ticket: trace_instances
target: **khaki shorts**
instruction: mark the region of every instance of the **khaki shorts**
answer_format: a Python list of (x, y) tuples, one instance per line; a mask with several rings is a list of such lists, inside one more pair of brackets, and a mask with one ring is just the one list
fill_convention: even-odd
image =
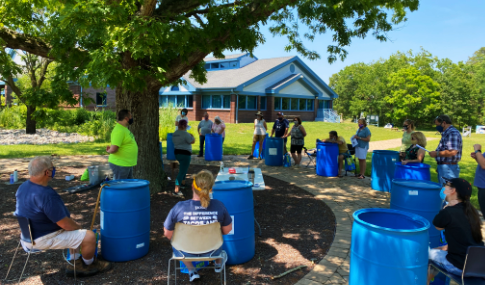
[[(42, 250), (53, 249), (78, 249), (85, 237), (87, 230), (80, 230), (70, 231), (60, 230), (41, 237), (34, 240), (35, 244), (33, 248)], [(32, 245), (33, 244), (21, 241), (23, 248), (32, 248)]]
[(261, 145), (263, 143), (266, 135), (255, 135), (257, 134), (253, 135), (253, 142), (257, 142), (259, 141)]

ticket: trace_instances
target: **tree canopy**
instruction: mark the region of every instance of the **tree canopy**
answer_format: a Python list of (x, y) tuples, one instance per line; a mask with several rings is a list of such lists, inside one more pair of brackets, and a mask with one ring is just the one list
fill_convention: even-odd
[[(224, 50), (250, 52), (266, 41), (260, 30), (264, 25), (269, 25), (272, 34), (287, 37), (286, 51), (295, 51), (310, 59), (319, 59), (319, 52), (310, 50), (304, 44), (305, 39), (311, 41), (320, 34), (331, 33), (333, 40), (326, 48), (329, 62), (345, 57), (352, 38), (364, 38), (369, 34), (379, 40), (386, 40), (386, 33), (392, 30), (393, 26), (406, 20), (406, 12), (417, 10), (419, 0), (381, 0), (363, 1), (347, 0), (343, 1), (331, 0), (184, 0), (70, 0), (60, 1), (38, 0), (32, 1), (0, 0), (0, 45), (13, 49), (18, 49), (63, 63), (57, 67), (58, 80), (76, 80), (85, 85), (90, 83), (94, 86), (116, 86), (118, 110), (126, 108), (132, 111), (135, 122), (131, 128), (140, 146), (138, 165), (135, 170), (135, 176), (151, 180), (154, 189), (163, 184), (163, 175), (160, 162), (153, 154), (158, 153), (158, 90), (162, 87), (181, 81), (181, 77), (190, 70), (195, 80), (204, 84), (206, 72), (202, 61), (210, 52), (216, 57), (222, 57)], [(299, 26), (308, 26), (308, 32), (300, 35)]]

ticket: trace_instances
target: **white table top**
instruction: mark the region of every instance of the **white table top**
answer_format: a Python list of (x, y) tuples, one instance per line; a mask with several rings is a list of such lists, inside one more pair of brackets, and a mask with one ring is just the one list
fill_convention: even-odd
[[(248, 173), (249, 169), (246, 167), (243, 168), (239, 167), (235, 167), (237, 173), (233, 174), (229, 174), (228, 172), (229, 168), (225, 167), (223, 172), (219, 172), (216, 178), (216, 182), (219, 181), (241, 180), (245, 181), (249, 181), (249, 178)], [(261, 190), (265, 190), (265, 185), (262, 173), (260, 168), (253, 168), (254, 174), (254, 180), (252, 190), (255, 191)]]

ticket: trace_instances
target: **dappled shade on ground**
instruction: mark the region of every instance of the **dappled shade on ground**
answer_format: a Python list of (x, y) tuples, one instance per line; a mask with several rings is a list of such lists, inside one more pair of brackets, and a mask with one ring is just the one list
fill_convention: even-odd
[[(317, 264), (325, 255), (333, 240), (335, 225), (335, 217), (328, 206), (304, 190), (277, 179), (265, 176), (266, 190), (254, 192), (255, 205), (255, 216), (262, 228), (262, 237), (258, 236), (256, 227), (256, 253), (254, 258), (246, 264), (227, 266), (227, 284), (294, 284), (312, 269), (312, 260)], [(135, 261), (116, 263), (113, 270), (96, 276), (80, 279), (90, 284), (148, 284), (166, 282), (167, 274), (167, 263), (172, 253), (170, 243), (163, 235), (163, 223), (169, 211), (180, 199), (166, 193), (158, 193), (151, 196), (151, 241), (149, 254)], [(0, 264), (1, 272), (0, 279), (3, 279), (18, 242), (19, 229), (16, 219), (11, 215), (15, 210), (15, 193), (19, 185), (6, 185), (8, 174), (0, 174), (0, 194), (2, 198), (0, 202)], [(57, 176), (52, 185), (61, 195), (71, 213), (73, 218), (85, 228), (90, 224), (99, 188), (82, 193), (68, 194), (61, 190), (81, 183), (77, 180), (69, 182), (63, 180), (65, 175), (74, 174), (78, 176), (83, 172), (84, 168), (59, 167)], [(74, 281), (64, 276), (63, 268), (65, 264), (58, 249), (32, 256), (26, 271), (30, 277), (21, 284), (67, 284)], [(219, 276), (210, 269), (200, 271), (202, 284), (219, 284)], [(19, 276), (27, 254), (23, 253), (17, 257), (10, 277)], [(187, 183), (192, 183), (191, 176), (203, 169), (208, 169), (216, 174), (218, 167), (190, 166)], [(308, 267), (291, 273), (279, 279), (271, 280), (271, 278), (299, 265), (307, 265)], [(187, 274), (178, 275), (180, 284), (188, 283)], [(28, 176), (24, 170), (18, 177), (23, 182)], [(174, 186), (172, 181), (168, 187), (171, 192)], [(170, 167), (165, 165), (165, 170), (170, 174)]]

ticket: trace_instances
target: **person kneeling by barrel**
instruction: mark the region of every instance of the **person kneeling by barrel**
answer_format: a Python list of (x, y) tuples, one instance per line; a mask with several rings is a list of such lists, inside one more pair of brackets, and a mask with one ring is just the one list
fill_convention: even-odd
[[(28, 168), (30, 179), (23, 183), (18, 189), (16, 195), (16, 208), (15, 215), (19, 217), (24, 217), (30, 219), (30, 227), (34, 244), (29, 243), (21, 240), (23, 248), (42, 250), (55, 249), (71, 249), (71, 260), (75, 260), (76, 268), (76, 276), (90, 276), (111, 269), (112, 264), (105, 261), (95, 260), (96, 237), (93, 231), (82, 229), (80, 225), (70, 218), (70, 213), (64, 204), (60, 196), (49, 184), (55, 175), (56, 169), (49, 157), (36, 157), (29, 163)], [(66, 271), (66, 276), (74, 276), (74, 267), (68, 264)], [(82, 260), (79, 251), (79, 247), (82, 247)]]
[[(481, 223), (477, 211), (470, 202), (470, 197), (472, 193), (472, 187), (469, 182), (461, 178), (455, 178), (451, 179), (443, 178), (446, 183), (442, 189), (440, 195), (448, 204), (437, 214), (433, 220), (433, 225), (440, 231), (444, 230), (444, 234), (448, 244), (442, 247), (429, 250), (429, 259), (433, 261), (450, 273), (461, 276), (464, 265), (468, 247), (471, 246), (483, 246), (481, 228)], [(430, 265), (428, 277), (428, 282), (433, 279), (436, 274)]]
[[(214, 178), (211, 172), (207, 170), (201, 170), (194, 178), (192, 186), (193, 196), (192, 200), (183, 201), (176, 204), (170, 211), (164, 223), (164, 235), (171, 240), (176, 223), (182, 223), (194, 225), (201, 225), (219, 222), (221, 225), (222, 234), (226, 236), (232, 229), (232, 219), (224, 205), (221, 201), (214, 199), (210, 199), (209, 195), (214, 184)], [(213, 255), (219, 255), (222, 247), (212, 252), (208, 252), (203, 254), (191, 254), (186, 252), (182, 252), (172, 247), (174, 255), (178, 257), (186, 256), (187, 257), (207, 257)], [(189, 277), (191, 282), (200, 277), (191, 262), (183, 262), (189, 271)], [(220, 273), (222, 269), (222, 259), (215, 260), (215, 272)]]

